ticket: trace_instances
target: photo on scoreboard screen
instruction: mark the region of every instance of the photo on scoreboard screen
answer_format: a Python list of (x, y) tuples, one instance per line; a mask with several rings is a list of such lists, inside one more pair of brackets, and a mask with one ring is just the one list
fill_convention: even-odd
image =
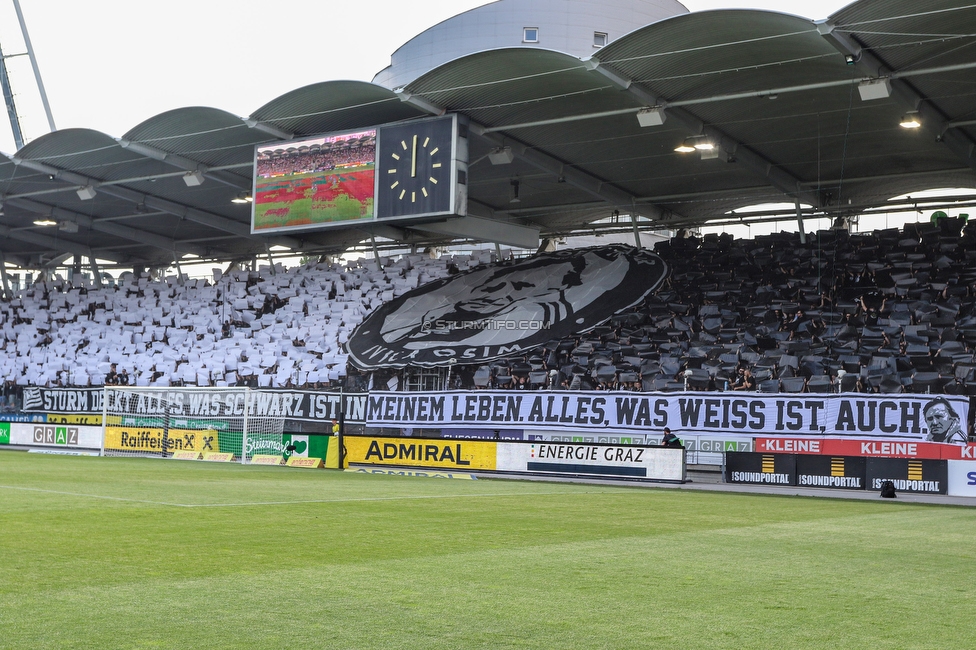
[(376, 130), (370, 129), (257, 146), (255, 150), (255, 166), (251, 232), (256, 233), (309, 229), (324, 226), (374, 219)]

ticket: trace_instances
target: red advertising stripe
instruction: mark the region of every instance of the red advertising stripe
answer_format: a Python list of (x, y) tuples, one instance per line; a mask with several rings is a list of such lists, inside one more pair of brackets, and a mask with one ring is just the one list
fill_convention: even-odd
[(821, 455), (829, 452), (824, 452), (824, 444), (827, 440), (819, 438), (755, 438), (755, 451), (761, 453), (780, 453), (803, 454), (812, 454)]
[(964, 447), (952, 445), (957, 449), (959, 456), (945, 456), (943, 457), (949, 460), (955, 460), (959, 459), (970, 460), (976, 460), (976, 444), (969, 444)]
[(934, 459), (957, 459), (976, 458), (976, 444), (967, 446), (919, 441), (863, 440), (815, 438), (756, 438), (756, 452), (763, 453), (812, 454), (817, 455), (873, 457)]
[(950, 446), (938, 443), (906, 441), (893, 441), (877, 440), (869, 441), (847, 440), (835, 440), (824, 440), (827, 453), (835, 455), (899, 458), (942, 459), (943, 447)]

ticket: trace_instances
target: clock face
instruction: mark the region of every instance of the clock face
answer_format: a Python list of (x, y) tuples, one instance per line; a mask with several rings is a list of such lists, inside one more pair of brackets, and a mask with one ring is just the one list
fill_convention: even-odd
[(413, 133), (409, 140), (405, 139), (399, 141), (400, 148), (390, 152), (390, 159), (384, 163), (387, 181), (392, 180), (390, 187), (397, 201), (415, 203), (421, 196), (421, 202), (432, 195), (435, 186), (444, 178), (442, 174), (444, 154), (428, 134)]
[(454, 125), (451, 117), (441, 119), (383, 127), (380, 131), (380, 150), (376, 158), (377, 194), (377, 218), (449, 213), (451, 209), (454, 142)]

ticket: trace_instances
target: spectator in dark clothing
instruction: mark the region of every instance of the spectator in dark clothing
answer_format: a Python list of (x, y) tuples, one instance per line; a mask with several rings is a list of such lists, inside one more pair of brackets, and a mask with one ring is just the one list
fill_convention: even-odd
[(681, 440), (677, 436), (671, 432), (670, 428), (666, 427), (664, 429), (664, 435), (661, 444), (666, 447), (677, 448), (683, 447)]

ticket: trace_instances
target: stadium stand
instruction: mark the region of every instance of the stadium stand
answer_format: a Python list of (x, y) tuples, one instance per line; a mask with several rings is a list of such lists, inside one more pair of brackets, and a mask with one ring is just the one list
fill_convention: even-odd
[(424, 255), (405, 256), (377, 271), (374, 263), (362, 259), (342, 266), (317, 262), (295, 268), (261, 266), (258, 271), (215, 272), (213, 282), (197, 279), (180, 284), (175, 277), (156, 280), (126, 272), (114, 287), (96, 288), (82, 275), (77, 286), (58, 277), (35, 284), (0, 302), (1, 348), (5, 351), (0, 366), (7, 391), (17, 386), (99, 386), (106, 381), (144, 386), (196, 385), (203, 386), (251, 385), (265, 387), (327, 387), (346, 375), (346, 356), (340, 348), (352, 330), (372, 308), (426, 282), (490, 260), (489, 253), (472, 255), (443, 256), (435, 261)]
[(672, 268), (672, 275), (660, 291), (631, 312), (615, 315), (609, 323), (573, 340), (555, 341), (517, 363), (501, 363), (478, 369), (471, 383), (476, 388), (530, 387), (660, 391), (693, 390), (757, 390), (763, 392), (843, 392), (976, 394), (974, 355), (976, 324), (973, 283), (976, 278), (976, 224), (946, 218), (937, 225), (908, 223), (901, 232), (897, 228), (854, 235), (845, 229), (819, 231), (802, 245), (798, 233), (782, 233), (741, 241), (724, 234), (674, 238), (655, 247)]
[[(574, 339), (553, 341), (529, 354), (480, 367), (456, 366), (450, 388), (653, 390), (752, 390), (789, 393), (850, 391), (976, 394), (976, 299), (976, 225), (948, 217), (937, 224), (909, 223), (904, 228), (862, 233), (836, 229), (819, 231), (802, 244), (797, 233), (782, 233), (738, 241), (729, 235), (677, 236), (654, 247), (673, 270), (661, 290), (637, 307)], [(115, 287), (95, 288), (86, 280), (77, 286), (59, 279), (37, 283), (0, 303), (3, 357), (0, 367), (7, 391), (16, 386), (98, 386), (107, 380), (143, 386), (193, 385), (327, 388), (346, 375), (347, 358), (342, 348), (353, 328), (376, 306), (427, 282), (492, 261), (492, 254), (483, 250), (470, 255), (406, 255), (382, 267), (363, 259), (342, 266), (315, 262), (296, 268), (262, 266), (258, 271), (215, 272), (214, 281), (162, 279), (124, 274)], [(373, 377), (386, 386), (390, 376)]]

